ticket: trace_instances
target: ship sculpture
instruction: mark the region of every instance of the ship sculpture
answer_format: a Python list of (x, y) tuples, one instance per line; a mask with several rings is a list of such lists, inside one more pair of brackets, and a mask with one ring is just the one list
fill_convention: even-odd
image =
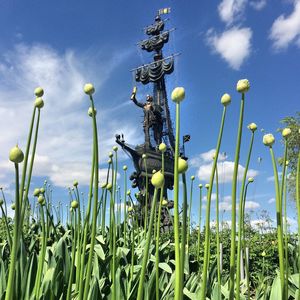
[[(132, 70), (136, 82), (145, 85), (151, 84), (153, 86), (151, 95), (147, 95), (144, 101), (138, 100), (137, 92), (137, 88), (134, 87), (130, 98), (135, 105), (143, 111), (144, 117), (143, 121), (144, 139), (144, 143), (136, 146), (132, 146), (126, 142), (123, 135), (116, 134), (116, 141), (122, 148), (132, 159), (135, 170), (130, 177), (133, 188), (138, 188), (139, 192), (135, 194), (139, 204), (139, 220), (141, 224), (145, 224), (145, 212), (149, 211), (154, 192), (154, 188), (150, 183), (153, 171), (158, 171), (162, 169), (161, 153), (157, 147), (163, 142), (167, 147), (164, 160), (165, 181), (164, 190), (164, 198), (168, 199), (168, 190), (173, 190), (174, 174), (174, 154), (175, 140), (166, 91), (165, 76), (171, 74), (174, 70), (174, 58), (179, 54), (173, 54), (167, 57), (163, 58), (163, 47), (169, 42), (169, 33), (175, 29), (165, 30), (165, 21), (161, 16), (170, 12), (170, 9), (161, 9), (156, 16), (154, 23), (148, 26), (144, 30), (147, 38), (137, 44), (142, 50), (153, 53), (153, 62), (139, 67)], [(166, 209), (163, 208), (162, 213), (161, 222), (163, 231), (169, 229), (172, 223)], [(168, 208), (173, 208), (173, 201), (169, 200), (168, 203)], [(184, 141), (189, 140), (189, 136), (185, 136)], [(146, 204), (148, 209), (145, 209)]]

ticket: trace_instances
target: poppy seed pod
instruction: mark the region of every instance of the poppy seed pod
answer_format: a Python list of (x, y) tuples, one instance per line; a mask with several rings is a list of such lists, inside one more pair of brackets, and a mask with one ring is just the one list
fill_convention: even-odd
[(131, 196), (131, 190), (128, 190), (126, 194), (129, 196), (130, 194)]
[(207, 183), (206, 185), (205, 183), (205, 188), (208, 189), (209, 189), (210, 185)]
[(44, 102), (42, 98), (41, 97), (37, 97), (34, 103), (35, 107), (39, 108), (39, 109), (43, 108), (44, 104)]
[(78, 181), (74, 181), (73, 184), (73, 186), (77, 187), (78, 185)]
[(161, 171), (159, 171), (154, 174), (153, 175), (151, 179), (151, 181), (152, 185), (156, 188), (161, 188), (163, 186), (164, 182), (164, 176)]
[(117, 152), (118, 151), (118, 147), (117, 146), (113, 146), (113, 151)]
[(106, 187), (107, 189), (107, 190), (111, 191), (112, 189), (112, 184), (110, 183), (108, 183)]
[(264, 145), (271, 147), (272, 147), (273, 143), (274, 145), (275, 140), (274, 136), (271, 134), (265, 134), (263, 137), (263, 141)]
[(225, 93), (221, 98), (221, 103), (225, 106), (229, 105), (231, 102), (231, 96), (227, 93)]
[(254, 183), (254, 178), (253, 177), (249, 177), (248, 180), (248, 182), (252, 183), (253, 181)]
[(250, 88), (250, 84), (248, 80), (246, 79), (242, 79), (238, 81), (237, 84), (236, 88), (238, 92), (242, 93), (246, 93)]
[(90, 95), (94, 94), (95, 90), (94, 86), (92, 85), (94, 84), (88, 83), (84, 85), (84, 91), (86, 94), (92, 96)]
[(125, 171), (129, 168), (125, 165), (123, 167), (124, 172)]
[(12, 203), (11, 208), (13, 210), (15, 210), (16, 206), (15, 203)]
[(191, 177), (192, 182), (193, 181), (195, 180), (195, 176), (193, 174)]
[(38, 198), (38, 203), (42, 205), (44, 204), (45, 200), (44, 196), (40, 195)]
[(200, 183), (199, 185), (198, 185), (200, 189), (204, 186)]
[(186, 160), (185, 160), (180, 157), (178, 159), (178, 171), (181, 175), (181, 173), (185, 173), (186, 172), (188, 168), (188, 164)]
[(185, 89), (182, 87), (176, 87), (172, 92), (171, 97), (172, 101), (176, 103), (180, 103), (185, 97)]
[(44, 95), (44, 91), (43, 88), (39, 87), (38, 87), (34, 90), (34, 95), (35, 93), (36, 97), (41, 97)]
[(17, 144), (16, 146), (11, 149), (9, 155), (10, 162), (11, 161), (15, 163), (21, 163), (23, 161), (24, 157), (24, 155), (22, 151), (18, 146)]
[(104, 182), (101, 186), (102, 189), (106, 188), (107, 184), (105, 183)]

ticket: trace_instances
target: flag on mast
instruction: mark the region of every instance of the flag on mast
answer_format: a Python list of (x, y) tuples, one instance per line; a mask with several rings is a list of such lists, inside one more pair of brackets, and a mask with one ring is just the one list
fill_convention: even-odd
[(171, 8), (169, 7), (167, 8), (165, 8), (159, 9), (158, 13), (159, 15), (168, 14), (171, 12)]

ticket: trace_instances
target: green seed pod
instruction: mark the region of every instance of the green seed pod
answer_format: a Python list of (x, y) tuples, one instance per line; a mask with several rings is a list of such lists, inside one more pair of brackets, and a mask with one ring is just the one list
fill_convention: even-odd
[[(93, 111), (92, 107), (89, 107), (88, 112), (88, 114), (91, 118), (93, 115)], [(95, 110), (94, 108), (94, 114), (96, 117), (97, 112), (96, 108)]]
[(34, 95), (35, 93), (36, 97), (41, 97), (44, 95), (44, 91), (43, 88), (39, 87), (38, 87), (34, 90)]
[(40, 195), (38, 198), (38, 203), (42, 205), (46, 204), (45, 203), (45, 199), (44, 196)]
[(291, 129), (289, 128), (284, 128), (282, 131), (282, 135), (284, 138), (288, 138), (288, 137), (291, 133)]
[(131, 190), (128, 190), (126, 194), (129, 196), (130, 194), (131, 196)]
[(253, 181), (254, 183), (254, 178), (253, 177), (249, 177), (248, 180), (248, 182), (252, 183)]
[(164, 176), (161, 171), (156, 172), (152, 177), (151, 180), (152, 185), (156, 188), (161, 188), (163, 186), (164, 182)]
[(247, 126), (248, 128), (249, 129), (253, 132), (257, 130), (257, 125), (255, 123), (251, 123)]
[(45, 188), (43, 187), (41, 188), (40, 189), (40, 193), (44, 194), (45, 192)]
[(221, 102), (224, 106), (228, 106), (231, 102), (231, 96), (229, 94), (225, 93), (221, 98)]
[(163, 199), (161, 203), (161, 204), (163, 207), (167, 207), (168, 205), (168, 201), (165, 199)]
[(103, 183), (101, 186), (102, 189), (105, 189), (107, 185), (107, 183)]
[(74, 181), (73, 184), (74, 187), (77, 187), (78, 185), (78, 181)]
[(11, 208), (13, 210), (15, 210), (16, 206), (15, 203), (12, 203)]
[(195, 180), (195, 176), (193, 174), (191, 177), (192, 182), (193, 181)]
[(34, 197), (38, 197), (40, 193), (40, 189), (39, 188), (35, 188), (33, 194)]
[(84, 85), (84, 91), (87, 95), (91, 95), (94, 94), (95, 90), (94, 86), (92, 85), (94, 84), (88, 83)]
[(171, 97), (172, 101), (176, 103), (180, 103), (185, 97), (185, 89), (182, 87), (176, 87), (172, 92)]
[(275, 143), (275, 139), (273, 135), (271, 134), (265, 134), (263, 137), (263, 141), (264, 145), (271, 147), (273, 147), (271, 146)]
[(106, 187), (107, 189), (107, 190), (111, 191), (112, 189), (112, 184), (110, 183), (108, 183)]
[(128, 206), (128, 211), (129, 213), (133, 211), (133, 207), (131, 205), (129, 208)]
[(160, 150), (163, 154), (167, 149), (167, 147), (165, 143), (161, 143), (159, 146), (159, 152)]
[(188, 164), (186, 160), (185, 160), (180, 157), (178, 159), (178, 172), (181, 174), (186, 172), (188, 168)]
[(15, 163), (21, 163), (23, 161), (24, 157), (24, 155), (22, 151), (18, 146), (17, 144), (16, 146), (11, 149), (9, 155), (10, 162), (11, 161)]
[(125, 165), (123, 167), (124, 172), (125, 171), (129, 168)]
[(36, 99), (34, 103), (35, 107), (39, 108), (39, 109), (43, 108), (44, 104), (44, 102), (42, 98), (40, 97), (36, 98)]
[(205, 188), (208, 189), (209, 189), (210, 185), (207, 183), (206, 185), (205, 183)]
[(203, 186), (203, 185), (201, 183), (198, 185), (201, 190)]
[(79, 205), (78, 201), (75, 200), (71, 202), (71, 206), (73, 209), (77, 209)]
[(112, 158), (113, 156), (113, 152), (109, 152), (109, 158)]
[(248, 80), (246, 79), (242, 79), (237, 82), (237, 86), (236, 88), (238, 92), (242, 93), (246, 93), (250, 88), (250, 84)]
[(113, 146), (113, 151), (117, 152), (118, 151), (118, 147), (117, 146)]

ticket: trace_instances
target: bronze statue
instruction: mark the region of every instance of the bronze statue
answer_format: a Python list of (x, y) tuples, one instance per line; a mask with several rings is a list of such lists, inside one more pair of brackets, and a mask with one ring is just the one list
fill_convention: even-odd
[(146, 103), (142, 103), (137, 101), (136, 96), (136, 86), (133, 91), (131, 96), (131, 100), (139, 107), (143, 108), (144, 114), (144, 118), (143, 125), (145, 137), (145, 143), (146, 147), (151, 147), (150, 136), (150, 128), (152, 129), (156, 145), (159, 145), (161, 143), (162, 139), (163, 122), (161, 113), (162, 109), (160, 105), (154, 103), (153, 98), (151, 95), (147, 95), (146, 98)]

